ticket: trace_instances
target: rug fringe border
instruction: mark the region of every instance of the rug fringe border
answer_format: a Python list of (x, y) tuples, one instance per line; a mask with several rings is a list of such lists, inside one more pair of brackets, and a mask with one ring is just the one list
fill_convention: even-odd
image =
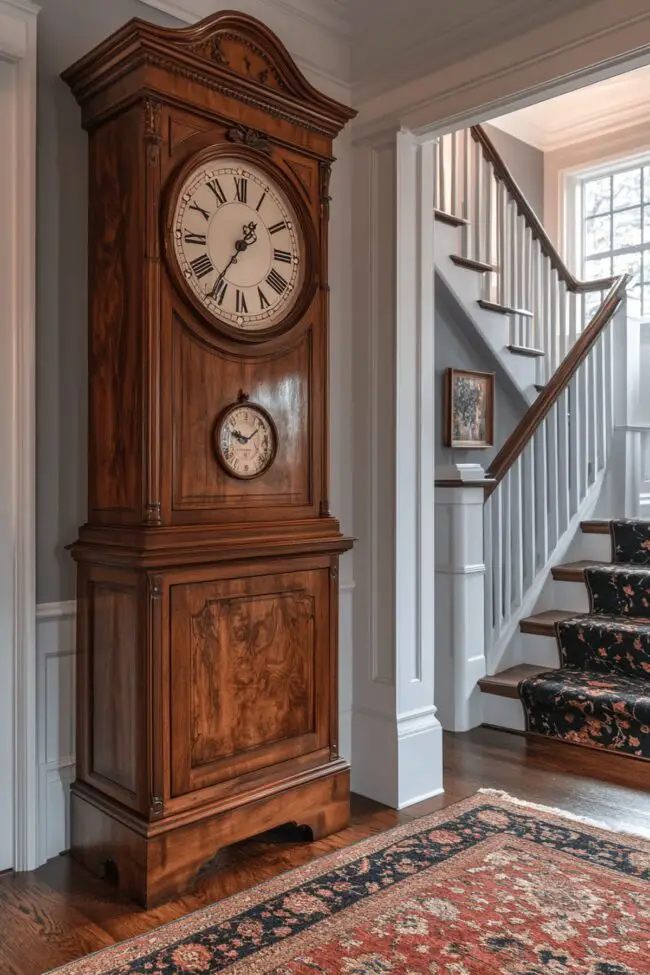
[(650, 842), (650, 831), (642, 831), (629, 828), (622, 829), (600, 820), (575, 814), (564, 809), (517, 798), (504, 790), (481, 788), (477, 794), (496, 797), (520, 807), (547, 813), (578, 823), (619, 835), (637, 837)]

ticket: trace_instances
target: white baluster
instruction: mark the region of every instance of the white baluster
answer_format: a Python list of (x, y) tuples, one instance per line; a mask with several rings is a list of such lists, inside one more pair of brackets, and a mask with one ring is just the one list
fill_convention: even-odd
[(571, 518), (569, 485), (570, 479), (569, 436), (569, 408), (568, 391), (566, 388), (559, 398), (556, 406), (558, 455), (557, 470), (558, 492), (557, 502), (558, 512), (558, 534), (561, 535), (568, 527)]
[(537, 552), (542, 564), (545, 565), (548, 559), (549, 551), (548, 498), (548, 456), (546, 432), (546, 421), (543, 421), (533, 438), (535, 453), (535, 491), (537, 503), (536, 513), (537, 517), (536, 527), (537, 543)]
[[(469, 129), (465, 129), (463, 133), (463, 217), (470, 222), (472, 218), (472, 173), (471, 169), (472, 149), (472, 144), (473, 140)], [(463, 228), (462, 239), (463, 237), (463, 256), (468, 257), (473, 257), (471, 244), (472, 236), (472, 231), (470, 223)]]
[(569, 486), (570, 508), (571, 516), (575, 515), (582, 499), (581, 489), (580, 444), (580, 426), (578, 401), (579, 397), (577, 376), (573, 376), (568, 388), (568, 397), (569, 419), (568, 429), (569, 451), (569, 471), (570, 477)]
[(494, 557), (494, 571), (493, 575), (494, 585), (494, 622), (495, 636), (501, 632), (503, 617), (503, 570), (504, 560), (503, 537), (503, 481), (493, 495), (494, 502), (492, 514), (493, 524), (493, 535), (495, 546), (493, 551)]
[(547, 442), (548, 490), (548, 523), (549, 551), (553, 550), (560, 535), (559, 514), (558, 507), (560, 490), (558, 480), (558, 442), (557, 419), (557, 404), (554, 404), (544, 422), (546, 428)]
[(523, 492), (522, 499), (522, 514), (525, 513), (526, 519), (526, 526), (523, 535), (523, 550), (524, 578), (526, 586), (531, 586), (537, 574), (536, 527), (535, 509), (536, 511), (535, 468), (534, 459), (535, 455), (534, 442), (530, 441), (523, 452), (522, 481)]
[(482, 249), (482, 243), (484, 232), (483, 226), (485, 218), (484, 179), (483, 167), (484, 161), (482, 149), (480, 144), (472, 140), (473, 152), (473, 184), (475, 189), (474, 202), (473, 237), (473, 255), (476, 260), (484, 260)]
[(458, 193), (459, 140), (459, 131), (454, 131), (451, 136), (451, 161), (450, 184), (451, 212), (456, 215), (461, 213), (459, 202)]
[(486, 647), (492, 646), (495, 638), (494, 589), (494, 529), (492, 516), (494, 505), (494, 492), (487, 500), (484, 507), (484, 563), (486, 568), (485, 577), (485, 599), (484, 603), (485, 619)]
[(498, 248), (497, 252), (498, 274), (498, 302), (506, 305), (507, 284), (509, 269), (507, 257), (508, 235), (508, 200), (506, 188), (503, 183), (499, 181), (497, 189), (497, 214)]
[(512, 509), (511, 520), (512, 555), (511, 559), (512, 569), (512, 597), (514, 606), (521, 605), (524, 592), (524, 562), (523, 545), (524, 527), (523, 504), (523, 481), (522, 458), (521, 455), (515, 462), (512, 469), (511, 504)]

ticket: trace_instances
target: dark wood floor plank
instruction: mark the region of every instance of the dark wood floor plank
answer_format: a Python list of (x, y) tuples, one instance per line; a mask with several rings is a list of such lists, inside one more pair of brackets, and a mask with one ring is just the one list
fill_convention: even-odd
[(301, 842), (295, 830), (279, 830), (272, 835), (240, 843), (217, 854), (210, 871), (198, 878), (194, 889), (184, 897), (148, 912), (125, 900), (104, 883), (95, 879), (67, 856), (58, 857), (31, 874), (0, 876), (0, 975), (40, 975), (48, 969), (149, 930), (338, 849), (412, 819), (441, 809), (486, 787), (505, 790), (515, 796), (604, 822), (614, 829), (644, 831), (650, 838), (650, 767), (612, 755), (483, 728), (461, 735), (445, 735), (444, 760), (445, 793), (398, 812), (359, 796), (353, 797), (351, 826), (345, 831), (315, 843)]

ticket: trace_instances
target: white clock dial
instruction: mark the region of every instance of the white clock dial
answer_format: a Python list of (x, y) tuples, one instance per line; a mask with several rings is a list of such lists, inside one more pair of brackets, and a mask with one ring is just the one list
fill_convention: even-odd
[(244, 479), (254, 478), (265, 472), (273, 462), (277, 446), (275, 429), (271, 420), (266, 411), (253, 404), (243, 403), (231, 406), (221, 418), (217, 426), (216, 435), (216, 447), (219, 458), (226, 471), (233, 476)]
[(185, 180), (178, 195), (173, 218), (173, 246), (181, 272), (203, 307), (217, 318), (236, 328), (244, 330), (259, 330), (272, 327), (285, 318), (298, 297), (303, 277), (303, 255), (302, 240), (296, 215), (283, 190), (261, 169), (254, 164), (230, 157), (220, 157), (199, 165)]

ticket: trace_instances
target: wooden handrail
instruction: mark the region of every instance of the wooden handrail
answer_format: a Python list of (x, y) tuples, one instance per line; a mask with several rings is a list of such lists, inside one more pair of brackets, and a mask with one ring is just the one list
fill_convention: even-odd
[(599, 337), (602, 331), (612, 318), (623, 300), (631, 275), (624, 274), (616, 278), (605, 299), (589, 324), (581, 334), (538, 397), (525, 414), (494, 459), (486, 476), (491, 479), (491, 483), (485, 486), (485, 499), (490, 496), (524, 450), (543, 421), (566, 388)]
[(540, 248), (569, 290), (573, 292), (583, 292), (602, 291), (610, 288), (619, 280), (616, 276), (590, 281), (583, 281), (575, 277), (568, 268), (547, 233), (532, 207), (496, 148), (481, 125), (474, 125), (470, 130), (473, 138), (481, 146), (485, 158), (491, 163), (496, 178), (504, 183), (510, 195), (515, 201), (518, 210), (530, 228), (533, 238), (539, 241)]

